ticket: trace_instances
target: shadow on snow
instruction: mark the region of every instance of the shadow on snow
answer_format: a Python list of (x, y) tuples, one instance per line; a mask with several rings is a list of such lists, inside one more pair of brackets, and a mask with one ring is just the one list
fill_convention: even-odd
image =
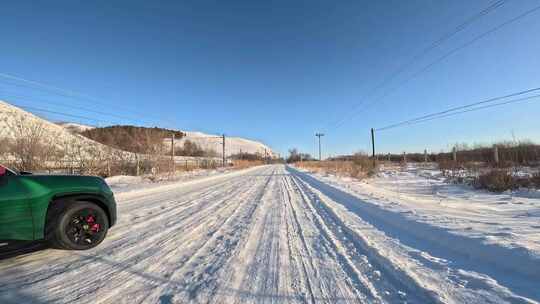
[(483, 239), (461, 236), (441, 227), (437, 227), (408, 218), (402, 213), (386, 210), (374, 204), (347, 193), (323, 182), (307, 174), (287, 166), (287, 171), (345, 208), (369, 224), (405, 245), (426, 252), (435, 257), (442, 258), (450, 261), (452, 267), (487, 274), (517, 294), (536, 300), (540, 300), (540, 290), (537, 285), (540, 280), (540, 260), (531, 255), (527, 250), (518, 248), (509, 248), (493, 244), (484, 243)]

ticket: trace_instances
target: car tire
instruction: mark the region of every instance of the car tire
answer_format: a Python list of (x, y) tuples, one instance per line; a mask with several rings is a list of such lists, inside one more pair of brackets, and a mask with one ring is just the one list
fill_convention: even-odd
[(89, 202), (79, 202), (60, 201), (53, 204), (48, 217), (47, 230), (47, 238), (52, 247), (60, 249), (75, 250), (85, 250), (90, 249), (100, 244), (106, 237), (109, 226), (109, 220), (104, 210), (96, 204)]

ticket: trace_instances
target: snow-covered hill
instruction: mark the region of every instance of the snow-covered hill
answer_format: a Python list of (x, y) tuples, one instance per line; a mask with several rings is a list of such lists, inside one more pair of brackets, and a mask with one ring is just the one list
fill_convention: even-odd
[[(228, 156), (242, 152), (243, 153), (255, 154), (257, 153), (264, 156), (266, 151), (268, 157), (277, 157), (277, 154), (273, 152), (271, 148), (264, 144), (258, 141), (237, 137), (226, 137), (226, 155)], [(221, 135), (214, 135), (196, 131), (180, 131), (187, 135), (183, 138), (175, 142), (176, 147), (182, 147), (185, 141), (188, 140), (196, 144), (204, 150), (207, 151), (213, 150), (220, 156), (222, 152), (222, 140)], [(86, 130), (93, 129), (94, 127), (77, 123), (65, 122), (58, 122), (57, 124), (63, 127), (73, 134), (79, 134)], [(165, 143), (168, 147), (170, 144), (170, 139), (166, 139)]]
[[(226, 136), (226, 154), (227, 156), (240, 153), (244, 153), (265, 155), (265, 149), (269, 157), (277, 157), (277, 154), (268, 146), (258, 141), (237, 137), (230, 137)], [(180, 140), (176, 142), (176, 146), (182, 146), (186, 140), (193, 142), (205, 150), (213, 150), (220, 154), (222, 153), (222, 139), (220, 135), (213, 135), (200, 132), (190, 131), (181, 131), (187, 135)]]
[(94, 127), (86, 125), (76, 123), (68, 122), (57, 122), (56, 124), (63, 127), (69, 131), (70, 132), (75, 134), (79, 134), (87, 130), (94, 129)]
[[(23, 136), (28, 133), (39, 134), (43, 137), (51, 141), (60, 149), (68, 145), (72, 146), (77, 145), (85, 147), (89, 147), (105, 148), (105, 146), (82, 136), (70, 133), (66, 128), (41, 118), (29, 112), (23, 110), (4, 101), (0, 101), (0, 138), (5, 138), (12, 139), (19, 136)], [(39, 133), (35, 129), (40, 129)]]

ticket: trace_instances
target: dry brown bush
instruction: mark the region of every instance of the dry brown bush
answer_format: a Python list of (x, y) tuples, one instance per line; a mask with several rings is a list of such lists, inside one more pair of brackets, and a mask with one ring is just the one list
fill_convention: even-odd
[(0, 160), (6, 160), (9, 158), (10, 144), (10, 140), (7, 138), (0, 138)]
[(55, 144), (56, 134), (52, 134), (46, 130), (45, 125), (38, 121), (28, 120), (21, 116), (8, 122), (8, 127), (12, 133), (13, 138), (7, 141), (5, 148), (10, 155), (14, 158), (13, 166), (17, 169), (23, 171), (27, 171), (43, 169), (46, 164), (54, 160), (59, 155), (59, 149)]
[(505, 170), (493, 170), (487, 173), (482, 174), (477, 178), (476, 183), (476, 187), (482, 189), (486, 189), (493, 192), (502, 192), (513, 189), (517, 188), (519, 185), (509, 172)]
[(312, 171), (312, 172), (327, 173), (333, 174), (339, 176), (344, 176), (362, 179), (372, 175), (376, 172), (376, 168), (373, 165), (372, 159), (362, 154), (357, 154), (353, 156), (352, 160), (342, 160), (320, 161), (315, 161), (297, 162), (296, 166)]

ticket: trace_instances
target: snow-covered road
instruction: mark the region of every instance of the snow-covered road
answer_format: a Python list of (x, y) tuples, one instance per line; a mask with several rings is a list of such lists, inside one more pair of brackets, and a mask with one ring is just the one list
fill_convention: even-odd
[(403, 240), (394, 226), (386, 226), (376, 212), (362, 215), (363, 202), (308, 175), (282, 165), (274, 165), (227, 173), (202, 179), (117, 194), (120, 219), (103, 244), (93, 250), (84, 252), (70, 252), (49, 249), (0, 261), (0, 303), (311, 303), (498, 303), (502, 302), (523, 303), (538, 301), (540, 296), (534, 288), (536, 276), (534, 271), (506, 272), (504, 282), (500, 283), (504, 269), (482, 273), (477, 270), (497, 266), (488, 261), (481, 267), (470, 267), (459, 254), (450, 253), (454, 244), (447, 244), (448, 253), (444, 253), (444, 245), (430, 246), (437, 231), (425, 231), (426, 244), (420, 239), (411, 240), (404, 226)]

